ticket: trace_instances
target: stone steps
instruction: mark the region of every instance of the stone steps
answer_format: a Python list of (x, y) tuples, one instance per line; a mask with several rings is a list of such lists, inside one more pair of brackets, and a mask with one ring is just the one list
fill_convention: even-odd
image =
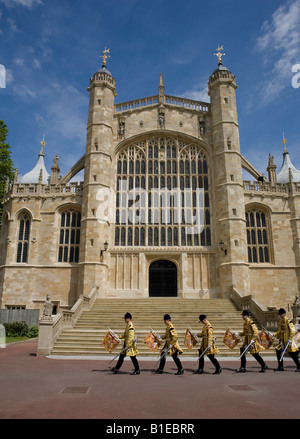
[[(118, 346), (113, 353), (108, 353), (102, 345), (102, 341), (109, 327), (119, 335), (123, 334), (125, 326), (124, 319), (124, 314), (130, 311), (136, 329), (137, 345), (139, 356), (154, 358), (159, 357), (159, 349), (154, 354), (143, 342), (151, 327), (160, 334), (164, 334), (165, 328), (163, 317), (165, 313), (170, 314), (179, 338), (179, 343), (184, 352), (182, 356), (196, 357), (198, 353), (197, 346), (189, 351), (184, 344), (185, 331), (189, 325), (196, 332), (202, 332), (202, 326), (199, 322), (199, 314), (206, 314), (214, 329), (214, 334), (217, 338), (216, 343), (219, 350), (219, 356), (239, 356), (239, 347), (232, 351), (223, 344), (224, 332), (228, 327), (241, 332), (243, 325), (241, 314), (229, 299), (191, 299), (169, 298), (149, 298), (145, 299), (97, 299), (91, 310), (83, 312), (73, 329), (65, 329), (60, 335), (54, 345), (51, 355), (60, 356), (103, 356), (112, 357), (122, 350)], [(271, 348), (272, 352), (264, 351), (264, 355), (274, 354)]]

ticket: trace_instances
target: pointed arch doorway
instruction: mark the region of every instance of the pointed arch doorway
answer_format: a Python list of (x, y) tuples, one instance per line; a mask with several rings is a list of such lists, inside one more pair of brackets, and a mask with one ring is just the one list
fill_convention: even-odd
[(149, 297), (177, 297), (177, 269), (176, 265), (172, 262), (168, 260), (157, 260), (152, 263), (149, 268)]

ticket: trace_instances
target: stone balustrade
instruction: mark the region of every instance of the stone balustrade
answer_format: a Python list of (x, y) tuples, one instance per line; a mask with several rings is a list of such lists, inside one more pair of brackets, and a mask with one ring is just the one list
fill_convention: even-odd
[(50, 355), (54, 342), (65, 328), (73, 328), (77, 321), (83, 311), (91, 309), (95, 301), (98, 296), (99, 288), (98, 286), (93, 286), (88, 296), (81, 295), (70, 310), (62, 310), (62, 312), (57, 315), (50, 318), (40, 318), (39, 323), (39, 335), (38, 340), (37, 355)]
[(83, 182), (72, 182), (59, 185), (47, 185), (35, 183), (36, 184), (24, 184), (20, 183), (14, 184), (9, 189), (4, 195), (4, 202), (8, 200), (12, 196), (39, 196), (69, 194), (81, 194), (83, 191)]
[[(181, 97), (177, 97), (168, 95), (164, 95), (164, 103), (167, 105), (190, 109), (198, 111), (207, 112), (209, 111), (209, 106), (210, 104)], [(122, 113), (124, 112), (151, 106), (158, 105), (159, 103), (159, 97), (160, 96), (157, 95), (148, 97), (121, 103), (115, 105), (115, 113)]]
[(252, 182), (249, 180), (244, 180), (243, 184), (244, 186), (244, 190), (246, 191), (259, 192), (271, 192), (284, 193), (288, 193), (288, 185), (279, 183), (273, 184), (269, 182), (264, 182), (256, 181)]
[(145, 107), (150, 106), (157, 105), (159, 101), (159, 98), (157, 94), (156, 96), (152, 96), (135, 100), (125, 102), (121, 103), (115, 105), (115, 112), (118, 113), (127, 111), (131, 111), (136, 109)]
[(179, 107), (186, 108), (198, 111), (208, 112), (209, 110), (209, 106), (210, 104), (194, 100), (184, 98), (180, 97), (168, 96), (170, 95), (165, 95), (165, 103), (171, 105)]
[(262, 310), (260, 306), (254, 300), (252, 295), (242, 296), (240, 295), (234, 286), (232, 286), (229, 297), (233, 302), (238, 309), (242, 311), (243, 310), (248, 310), (251, 315), (258, 321), (260, 325), (270, 331), (276, 331), (278, 327), (278, 311), (274, 308), (266, 310)]

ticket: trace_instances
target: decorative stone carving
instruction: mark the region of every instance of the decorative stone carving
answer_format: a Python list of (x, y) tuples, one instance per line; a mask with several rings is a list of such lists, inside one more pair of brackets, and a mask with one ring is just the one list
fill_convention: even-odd
[(158, 125), (160, 129), (164, 129), (165, 127), (165, 112), (164, 108), (160, 108), (158, 114)]
[(295, 296), (295, 300), (292, 306), (291, 306), (293, 317), (293, 323), (295, 323), (296, 324), (298, 319), (300, 319), (300, 304), (299, 297), (297, 296)]
[(205, 120), (201, 118), (200, 120), (199, 118), (199, 129), (200, 137), (204, 137), (204, 136), (206, 132), (206, 127)]
[(53, 306), (54, 306), (50, 299), (50, 297), (48, 294), (44, 303), (43, 319), (44, 320), (51, 320), (52, 318), (52, 314)]
[(120, 118), (119, 120), (118, 133), (119, 137), (124, 137), (125, 135), (125, 120), (124, 118)]

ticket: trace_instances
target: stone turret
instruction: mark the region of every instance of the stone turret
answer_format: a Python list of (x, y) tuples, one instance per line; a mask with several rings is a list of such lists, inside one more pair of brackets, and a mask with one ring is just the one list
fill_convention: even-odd
[(231, 286), (235, 285), (242, 294), (250, 291), (247, 252), (244, 195), (240, 150), (239, 131), (237, 113), (236, 96), (235, 92), (237, 88), (235, 77), (222, 63), (219, 57), (218, 67), (209, 78), (209, 94), (211, 101), (211, 114), (214, 157), (215, 179), (217, 240), (219, 244), (220, 270), (220, 285), (224, 296), (228, 292)]
[(90, 289), (91, 282), (105, 285), (106, 268), (105, 257), (100, 257), (105, 242), (112, 243), (110, 223), (107, 219), (104, 205), (110, 190), (113, 186), (113, 126), (114, 102), (116, 87), (115, 81), (111, 74), (106, 67), (106, 58), (103, 57), (103, 64), (101, 69), (96, 72), (90, 80), (88, 90), (90, 94), (85, 162), (84, 189), (82, 211), (82, 236), (80, 260), (83, 264), (84, 275), (80, 276), (85, 281), (81, 291), (86, 294)]

